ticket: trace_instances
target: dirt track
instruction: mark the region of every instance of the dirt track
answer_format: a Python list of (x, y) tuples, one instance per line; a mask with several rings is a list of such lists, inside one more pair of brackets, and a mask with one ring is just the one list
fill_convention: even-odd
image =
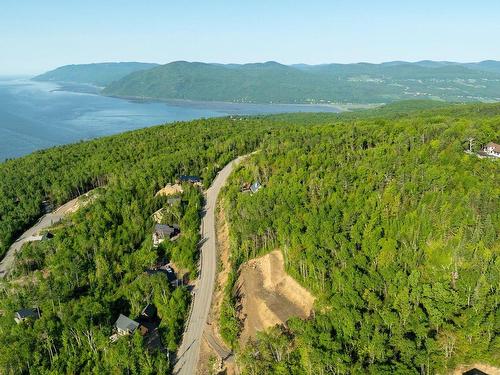
[(14, 263), (15, 255), (21, 248), (23, 244), (39, 239), (38, 235), (43, 230), (59, 222), (68, 214), (75, 211), (78, 209), (80, 196), (66, 203), (51, 213), (42, 216), (36, 224), (26, 231), (13, 243), (0, 263), (0, 279), (5, 277), (10, 271)]

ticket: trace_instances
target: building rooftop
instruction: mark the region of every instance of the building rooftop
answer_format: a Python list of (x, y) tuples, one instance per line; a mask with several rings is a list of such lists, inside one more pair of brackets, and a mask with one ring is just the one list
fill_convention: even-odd
[(485, 149), (491, 149), (496, 152), (499, 153), (500, 153), (500, 145), (493, 142), (490, 142), (485, 145)]
[(476, 368), (473, 368), (463, 373), (463, 375), (488, 375), (488, 374)]
[(196, 183), (201, 182), (201, 178), (197, 176), (185, 175), (181, 175), (179, 178), (179, 179), (181, 182), (185, 182)]
[(154, 231), (159, 237), (168, 237), (176, 233), (179, 229), (177, 225), (172, 225), (172, 226), (165, 224), (155, 224)]
[(116, 322), (115, 323), (115, 327), (123, 331), (128, 331), (132, 333), (139, 327), (139, 323), (133, 320), (122, 314), (120, 314)]
[(261, 187), (261, 186), (260, 182), (257, 181), (253, 183), (250, 187), (250, 189), (252, 193), (256, 193)]
[(38, 308), (25, 308), (18, 310), (15, 314), (17, 318), (21, 319), (25, 319), (29, 318), (38, 319), (40, 316)]

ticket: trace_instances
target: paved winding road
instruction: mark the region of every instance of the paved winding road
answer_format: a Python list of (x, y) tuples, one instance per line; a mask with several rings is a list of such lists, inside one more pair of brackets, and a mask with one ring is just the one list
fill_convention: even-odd
[(39, 232), (62, 220), (63, 217), (74, 210), (79, 198), (75, 198), (61, 206), (51, 213), (42, 216), (36, 224), (26, 231), (12, 244), (5, 256), (0, 263), (0, 279), (4, 278), (12, 268), (15, 259), (15, 255), (21, 248), (24, 243), (35, 241), (40, 239)]
[(206, 193), (205, 214), (201, 223), (202, 244), (200, 249), (201, 255), (201, 264), (200, 275), (194, 290), (194, 299), (191, 312), (183, 338), (181, 345), (177, 353), (177, 361), (174, 367), (174, 374), (179, 375), (192, 375), (196, 373), (200, 352), (200, 347), (211, 304), (215, 281), (217, 265), (216, 259), (217, 255), (216, 247), (215, 216), (216, 204), (218, 195), (234, 167), (242, 161), (246, 156), (241, 156), (228, 164), (221, 170)]

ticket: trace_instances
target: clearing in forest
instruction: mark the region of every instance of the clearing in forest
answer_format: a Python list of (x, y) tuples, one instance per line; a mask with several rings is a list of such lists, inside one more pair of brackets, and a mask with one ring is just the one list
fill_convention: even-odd
[(160, 196), (168, 196), (175, 195), (179, 194), (184, 192), (183, 191), (182, 186), (178, 184), (167, 184), (165, 187), (158, 191), (155, 195), (155, 197)]
[(238, 283), (238, 287), (242, 309), (240, 316), (244, 324), (242, 333), (240, 337), (240, 342), (243, 346), (249, 339), (255, 337), (255, 333), (278, 324), (282, 324), (292, 317), (308, 318), (314, 304), (314, 297), (285, 271), (283, 255), (280, 250), (275, 250), (265, 256), (251, 260), (242, 266)]

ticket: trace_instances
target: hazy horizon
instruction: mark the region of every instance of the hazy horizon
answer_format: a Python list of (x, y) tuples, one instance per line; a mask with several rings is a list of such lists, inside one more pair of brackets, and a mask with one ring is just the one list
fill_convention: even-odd
[(7, 58), (0, 60), (0, 75), (32, 75), (41, 73), (63, 65), (102, 62), (137, 61), (164, 63), (181, 60), (223, 63), (241, 63), (275, 61), (288, 65), (301, 63), (313, 65), (329, 63), (342, 63), (434, 60), (439, 61), (472, 62), (487, 60), (500, 60), (500, 51), (496, 43), (500, 28), (496, 15), (500, 13), (500, 4), (491, 0), (474, 2), (443, 0), (437, 4), (430, 0), (424, 0), (414, 4), (402, 4), (395, 1), (385, 0), (375, 3), (367, 1), (350, 2), (317, 0), (305, 4), (293, 4), (280, 0), (270, 3), (259, 0), (249, 3), (235, 3), (224, 0), (210, 2), (194, 1), (188, 6), (155, 0), (144, 3), (112, 0), (105, 3), (93, 0), (83, 3), (70, 3), (59, 0), (18, 2), (5, 0), (0, 16), (1, 48)]

